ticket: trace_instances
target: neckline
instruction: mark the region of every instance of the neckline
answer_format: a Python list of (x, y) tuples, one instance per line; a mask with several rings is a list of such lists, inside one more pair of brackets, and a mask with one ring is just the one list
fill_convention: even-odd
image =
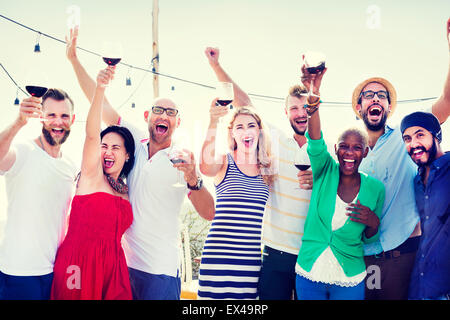
[(86, 194), (76, 194), (74, 198), (77, 197), (84, 197), (99, 194), (104, 194), (108, 195), (112, 197), (118, 198), (127, 202), (131, 205), (130, 201), (118, 195), (115, 195), (107, 192), (101, 191), (96, 191), (98, 192), (94, 192)]
[(256, 178), (260, 176), (260, 174), (253, 176), (248, 175), (242, 172), (240, 168), (238, 166), (233, 157), (231, 153), (227, 154), (230, 156), (232, 160), (234, 165), (240, 173), (247, 177), (252, 178)]

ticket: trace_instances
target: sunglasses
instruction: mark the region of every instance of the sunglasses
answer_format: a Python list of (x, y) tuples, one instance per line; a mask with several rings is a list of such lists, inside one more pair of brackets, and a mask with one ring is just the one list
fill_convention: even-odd
[(370, 99), (374, 98), (375, 95), (377, 95), (379, 99), (385, 100), (383, 99), (388, 99), (388, 92), (383, 90), (382, 90), (375, 92), (370, 90), (366, 90), (368, 91), (361, 92), (361, 96), (365, 98), (366, 99)]
[(163, 114), (165, 111), (168, 116), (173, 117), (177, 115), (179, 110), (171, 108), (166, 108), (157, 106), (153, 106), (152, 109), (152, 113), (159, 115)]

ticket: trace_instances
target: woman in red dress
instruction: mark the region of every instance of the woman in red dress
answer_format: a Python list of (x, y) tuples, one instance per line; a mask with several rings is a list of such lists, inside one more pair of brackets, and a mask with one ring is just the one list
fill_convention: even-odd
[(121, 243), (122, 235), (131, 224), (133, 219), (131, 206), (128, 200), (128, 189), (123, 180), (131, 169), (134, 163), (134, 141), (132, 135), (126, 128), (115, 126), (108, 127), (101, 132), (101, 113), (105, 87), (113, 76), (115, 67), (109, 67), (99, 73), (94, 97), (87, 118), (86, 131), (81, 170), (77, 186), (76, 194), (72, 202), (68, 231), (66, 237), (58, 250), (54, 266), (54, 277), (51, 295), (51, 299), (68, 300), (132, 299), (128, 270)]

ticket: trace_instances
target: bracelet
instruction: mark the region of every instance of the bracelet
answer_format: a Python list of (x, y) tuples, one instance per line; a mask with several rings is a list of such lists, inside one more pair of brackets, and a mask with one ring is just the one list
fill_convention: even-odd
[(310, 104), (307, 103), (306, 105), (309, 107), (314, 107), (320, 104), (321, 103), (323, 102), (319, 99), (316, 103)]

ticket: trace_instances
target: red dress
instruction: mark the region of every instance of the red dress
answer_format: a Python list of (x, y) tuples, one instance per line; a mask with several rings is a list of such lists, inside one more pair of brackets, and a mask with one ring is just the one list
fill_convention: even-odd
[(54, 276), (51, 293), (51, 299), (64, 300), (123, 300), (132, 299), (128, 270), (121, 242), (122, 235), (131, 224), (133, 218), (131, 205), (128, 201), (118, 196), (102, 192), (97, 192), (86, 195), (77, 195), (73, 198), (67, 235), (57, 252), (54, 267)]

